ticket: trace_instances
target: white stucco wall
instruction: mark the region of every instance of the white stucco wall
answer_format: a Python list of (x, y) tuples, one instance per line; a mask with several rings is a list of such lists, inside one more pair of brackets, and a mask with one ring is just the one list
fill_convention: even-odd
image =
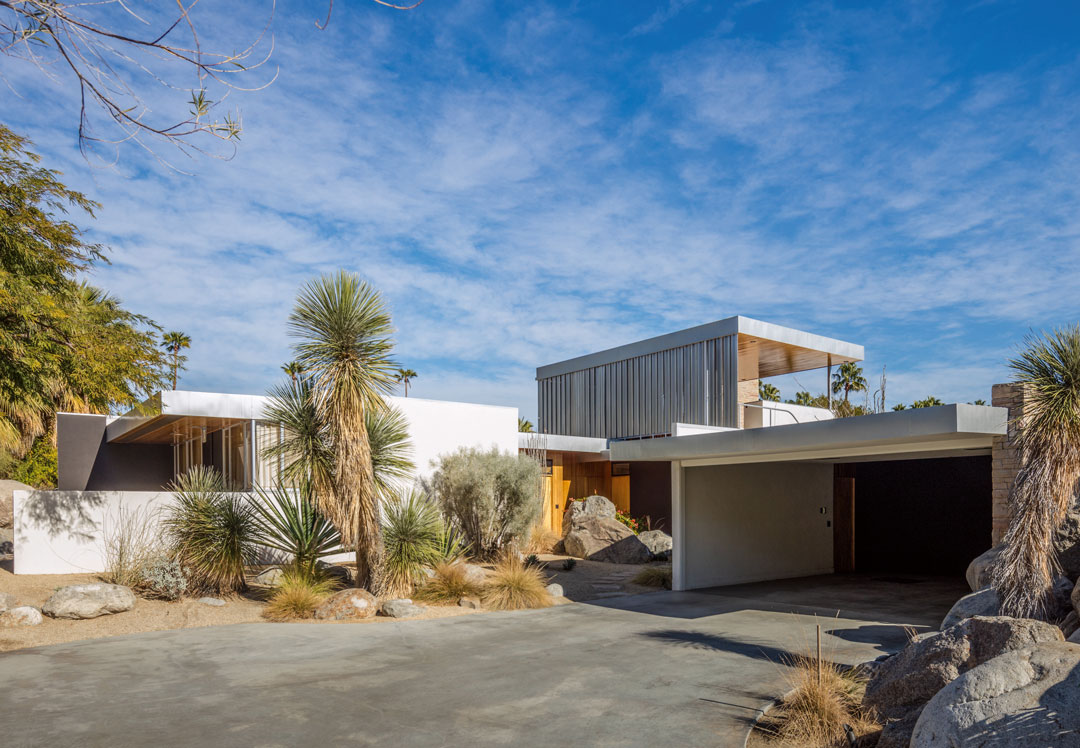
[(75, 491), (40, 491), (18, 491), (14, 493), (14, 573), (19, 574), (53, 574), (102, 572), (106, 567), (105, 538), (117, 530), (123, 517), (137, 515), (148, 517), (155, 523), (158, 512), (172, 497), (165, 492)]
[[(15, 552), (14, 571), (19, 574), (93, 573), (105, 570), (104, 538), (125, 513), (138, 512), (149, 513), (171, 501), (171, 494), (163, 492), (102, 491), (23, 491), (15, 493)], [(495, 448), (508, 453), (517, 453), (517, 408), (409, 398), (390, 398), (408, 420), (418, 478), (429, 476), (438, 457), (456, 451), (459, 447)]]
[(834, 419), (834, 415), (829, 409), (805, 406), (788, 403), (758, 400), (754, 403), (743, 406), (744, 428), (755, 428), (773, 426), (779, 426)]
[(682, 512), (682, 588), (689, 589), (828, 573), (833, 572), (832, 527), (826, 524), (832, 520), (832, 464), (780, 463), (718, 466), (687, 467), (682, 470), (683, 497)]
[(518, 453), (517, 408), (391, 396), (390, 401), (408, 419), (410, 435), (413, 445), (413, 461), (416, 466), (418, 477), (428, 477), (433, 470), (433, 463), (439, 456), (456, 451), (459, 447), (496, 448), (503, 452)]

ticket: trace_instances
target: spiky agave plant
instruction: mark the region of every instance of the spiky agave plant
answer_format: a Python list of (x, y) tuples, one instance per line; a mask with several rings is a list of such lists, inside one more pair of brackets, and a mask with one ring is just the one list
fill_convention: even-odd
[(339, 531), (319, 511), (312, 493), (311, 480), (301, 480), (296, 487), (290, 487), (279, 481), (268, 489), (256, 486), (257, 497), (252, 500), (255, 516), (258, 541), (264, 546), (287, 554), (298, 571), (314, 576), (317, 562), (320, 558), (344, 552)]
[(1000, 557), (993, 574), (992, 585), (999, 594), (1003, 615), (1047, 619), (1050, 614), (1053, 582), (1060, 569), (1053, 542), (1055, 534), (1076, 494), (1080, 471), (1080, 324), (1037, 335), (1025, 337), (1025, 349), (1008, 363), (1016, 374), (1015, 381), (1026, 388), (1026, 400), (1023, 420), (1017, 426), (1021, 465), (1010, 492), (1012, 516)]

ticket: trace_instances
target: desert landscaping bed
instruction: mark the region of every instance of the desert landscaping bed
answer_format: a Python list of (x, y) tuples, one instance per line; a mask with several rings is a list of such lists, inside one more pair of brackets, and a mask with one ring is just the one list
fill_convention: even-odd
[[(138, 598), (133, 610), (84, 620), (68, 620), (45, 617), (40, 625), (0, 627), (0, 652), (61, 643), (151, 631), (249, 623), (273, 624), (262, 617), (268, 587), (253, 584), (247, 592), (237, 596), (222, 598), (223, 605), (208, 605), (193, 598), (171, 601)], [(553, 602), (559, 604), (655, 591), (655, 587), (637, 585), (630, 581), (643, 567), (577, 559), (569, 572), (561, 567), (569, 556), (546, 554), (539, 556), (549, 581), (561, 585), (564, 595)], [(58, 587), (97, 583), (102, 580), (98, 574), (35, 575), (16, 575), (11, 572), (11, 561), (0, 562), (0, 593), (12, 594), (20, 604), (40, 608)], [(427, 605), (423, 613), (409, 620), (421, 620), (483, 613), (484, 609), (473, 609), (452, 605)], [(304, 621), (313, 624), (364, 623), (383, 623), (398, 620), (382, 616), (352, 621)]]

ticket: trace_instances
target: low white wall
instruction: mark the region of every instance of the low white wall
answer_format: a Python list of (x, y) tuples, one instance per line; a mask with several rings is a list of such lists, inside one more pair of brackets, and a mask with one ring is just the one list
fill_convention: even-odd
[(781, 463), (693, 467), (684, 468), (682, 477), (684, 496), (683, 550), (684, 566), (683, 588), (689, 589), (829, 573), (833, 571), (833, 529), (826, 523), (832, 520), (832, 464)]
[[(105, 537), (117, 527), (121, 517), (132, 512), (154, 513), (173, 499), (169, 492), (110, 491), (17, 491), (14, 495), (15, 521), (15, 574), (97, 573), (105, 570)], [(397, 397), (390, 399), (408, 420), (417, 477), (429, 477), (439, 456), (453, 452), (461, 447), (496, 448), (504, 452), (517, 454), (517, 408)], [(330, 561), (352, 559), (351, 553), (326, 559)]]
[(171, 494), (164, 492), (74, 491), (39, 491), (15, 491), (14, 496), (14, 573), (19, 574), (54, 574), (102, 572), (106, 569), (105, 538), (118, 530), (123, 517), (134, 514), (155, 517), (157, 512), (171, 500)]

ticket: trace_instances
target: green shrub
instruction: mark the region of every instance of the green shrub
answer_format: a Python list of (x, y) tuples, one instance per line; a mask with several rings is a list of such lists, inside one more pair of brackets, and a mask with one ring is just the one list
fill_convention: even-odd
[(484, 587), (471, 579), (465, 564), (458, 561), (445, 561), (435, 565), (432, 576), (425, 581), (415, 594), (416, 599), (434, 603), (449, 604), (456, 604), (462, 597), (480, 597)]
[(172, 601), (180, 599), (187, 590), (188, 582), (185, 572), (177, 561), (166, 558), (158, 558), (144, 565), (141, 571), (141, 579), (137, 589), (142, 596), (157, 599)]
[(452, 454), (443, 456), (429, 484), (429, 489), (455, 529), (459, 531), (478, 558), (493, 558), (508, 543), (515, 538), (524, 539), (542, 511), (541, 484), (541, 469), (537, 460), (525, 454), (504, 454), (495, 449), (488, 451), (463, 448)]
[(254, 510), (249, 499), (225, 492), (221, 475), (214, 470), (203, 466), (197, 466), (173, 482), (175, 502), (166, 509), (163, 524), (170, 542), (173, 556), (188, 572), (189, 580), (194, 588), (224, 594), (228, 594), (245, 588), (244, 566), (254, 561), (257, 551), (258, 536)]
[(273, 621), (299, 620), (312, 618), (317, 608), (336, 588), (334, 580), (311, 573), (300, 567), (286, 568), (280, 581), (274, 588), (270, 594), (267, 605), (262, 612), (263, 617)]
[(6, 478), (17, 481), (41, 489), (55, 488), (57, 484), (57, 452), (50, 433), (38, 437), (25, 457), (8, 465)]
[(446, 545), (453, 542), (437, 507), (420, 491), (412, 491), (401, 495), (387, 502), (384, 508), (384, 582), (387, 594), (394, 596), (406, 596), (426, 578), (425, 569), (434, 566), (445, 559)]
[(269, 491), (256, 487), (257, 498), (252, 500), (257, 539), (259, 543), (269, 548), (283, 552), (289, 555), (293, 564), (313, 575), (318, 559), (343, 552), (340, 533), (318, 510), (310, 481), (304, 481), (294, 489), (277, 482)]
[(496, 565), (494, 570), (485, 583), (483, 594), (483, 599), (486, 606), (498, 610), (513, 610), (546, 607), (552, 605), (552, 599), (546, 588), (548, 583), (546, 579), (539, 569), (528, 565), (514, 554), (505, 554)]

